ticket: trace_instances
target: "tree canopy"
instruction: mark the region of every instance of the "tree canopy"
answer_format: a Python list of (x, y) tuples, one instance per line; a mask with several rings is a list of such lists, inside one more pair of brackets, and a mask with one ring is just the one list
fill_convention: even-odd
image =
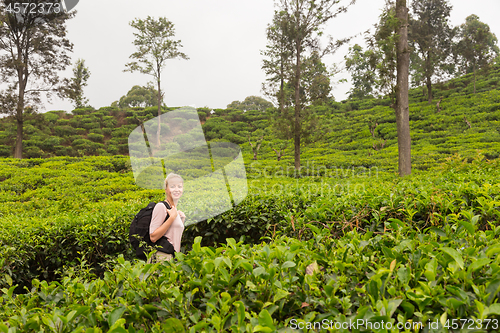
[[(189, 60), (187, 55), (178, 50), (182, 47), (181, 41), (172, 39), (175, 35), (174, 23), (163, 17), (156, 19), (149, 16), (145, 19), (136, 19), (130, 22), (131, 26), (136, 29), (134, 33), (135, 39), (133, 43), (138, 49), (129, 57), (135, 61), (127, 63), (125, 71), (134, 72), (136, 71), (153, 76), (157, 84), (158, 98), (158, 116), (161, 116), (161, 107), (163, 103), (164, 92), (161, 89), (161, 74), (164, 69), (166, 60), (178, 58)], [(160, 147), (160, 136), (161, 126), (160, 119), (158, 119), (157, 142), (157, 146)]]
[(451, 74), (453, 66), (451, 61), (453, 30), (448, 21), (452, 7), (447, 0), (423, 0), (423, 1), (412, 1), (412, 14), (409, 21), (409, 42), (412, 49), (411, 58), (411, 64), (413, 83), (418, 87), (423, 81), (427, 88), (427, 95), (429, 104), (432, 100), (432, 80), (436, 78), (440, 78), (447, 74)]
[(73, 76), (70, 80), (66, 80), (67, 85), (64, 89), (64, 92), (67, 97), (72, 100), (76, 108), (82, 108), (86, 107), (88, 103), (88, 99), (84, 97), (83, 92), (83, 87), (87, 86), (87, 82), (91, 74), (89, 70), (85, 65), (85, 61), (82, 59), (78, 59), (74, 66), (73, 71)]
[(244, 101), (234, 101), (231, 103), (227, 105), (227, 109), (235, 109), (248, 111), (251, 110), (265, 111), (268, 107), (269, 108), (273, 107), (273, 104), (270, 102), (261, 97), (255, 96), (249, 96), (244, 99)]
[(480, 21), (477, 15), (472, 14), (466, 18), (466, 22), (458, 27), (458, 41), (455, 45), (455, 50), (454, 54), (458, 64), (461, 73), (474, 73), (474, 94), (475, 92), (475, 78), (476, 70), (486, 65), (500, 54), (497, 44), (498, 40), (496, 36), (490, 31), (490, 27), (486, 24)]
[(120, 108), (139, 107), (150, 107), (158, 105), (158, 91), (154, 87), (152, 83), (148, 83), (147, 86), (142, 86), (136, 85), (131, 88), (126, 95), (122, 96), (117, 104)]

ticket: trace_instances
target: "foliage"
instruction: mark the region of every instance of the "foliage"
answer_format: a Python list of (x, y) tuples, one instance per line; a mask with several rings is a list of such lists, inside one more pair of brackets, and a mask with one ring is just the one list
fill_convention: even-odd
[(72, 100), (76, 108), (83, 108), (87, 106), (88, 100), (83, 95), (83, 87), (87, 85), (87, 81), (91, 74), (89, 70), (85, 65), (85, 61), (82, 59), (78, 59), (73, 69), (73, 78), (70, 80), (66, 80), (65, 84), (67, 85), (63, 90), (65, 95)]
[(158, 91), (153, 87), (152, 83), (148, 83), (146, 87), (136, 85), (129, 90), (127, 94), (121, 97), (118, 103), (118, 106), (123, 109), (123, 108), (136, 107), (150, 107), (158, 105)]
[(499, 55), (499, 50), (497, 44), (498, 40), (495, 35), (491, 32), (488, 25), (480, 21), (478, 16), (474, 15), (471, 15), (466, 18), (466, 22), (459, 26), (458, 36), (459, 40), (456, 46), (455, 52), (460, 62), (460, 68), (462, 73), (470, 73), (485, 65)]
[(360, 98), (369, 97), (374, 91), (374, 87), (376, 80), (375, 72), (373, 71), (369, 61), (372, 57), (373, 50), (369, 50), (363, 51), (362, 47), (357, 44), (349, 48), (348, 55), (345, 56), (346, 64), (346, 69), (351, 73), (352, 87), (350, 91), (349, 98)]
[[(300, 169), (300, 159), (301, 139), (305, 133), (310, 133), (315, 122), (314, 115), (305, 106), (317, 99), (324, 101), (328, 96), (330, 89), (329, 79), (325, 73), (325, 67), (321, 62), (322, 56), (328, 53), (333, 53), (344, 41), (333, 42), (332, 37), (325, 48), (319, 48), (319, 37), (322, 33), (321, 29), (330, 19), (347, 10), (347, 6), (340, 5), (341, 0), (326, 0), (310, 1), (300, 0), (291, 2), (280, 0), (277, 4), (272, 25), (268, 25), (267, 34), (268, 41), (267, 50), (262, 54), (269, 58), (264, 60), (263, 68), (268, 78), (269, 87), (264, 86), (268, 94), (277, 98), (279, 105), (279, 111), (275, 113), (276, 117), (285, 123), (284, 127), (278, 126), (279, 130), (288, 138), (291, 132), (294, 139), (294, 146), (295, 168)], [(302, 128), (303, 122), (307, 123), (307, 128)]]
[[(55, 92), (60, 91), (58, 72), (64, 70), (69, 63), (67, 52), (72, 50), (72, 45), (66, 37), (66, 21), (74, 16), (74, 13), (57, 12), (45, 13), (35, 10), (21, 10), (20, 13), (7, 12), (7, 7), (15, 5), (17, 1), (7, 0), (0, 3), (0, 55), (0, 77), (7, 86), (6, 90), (0, 94), (0, 111), (15, 114), (17, 130), (16, 137), (16, 144), (14, 154), (15, 158), (22, 158), (23, 148), (23, 117), (26, 109), (32, 109), (41, 103), (40, 99), (43, 92), (48, 99)], [(34, 0), (30, 2), (36, 6), (48, 2), (44, 0)]]
[(414, 85), (419, 86), (423, 81), (426, 84), (429, 104), (432, 100), (432, 79), (440, 78), (447, 74), (451, 74), (454, 66), (451, 59), (452, 49), (453, 30), (448, 23), (451, 7), (447, 0), (428, 0), (424, 1), (412, 2), (411, 8), (412, 12), (409, 22), (409, 43), (412, 48), (411, 57), (412, 76)]
[(247, 111), (252, 110), (264, 111), (268, 108), (273, 107), (272, 103), (268, 101), (261, 97), (255, 96), (247, 96), (244, 101), (240, 102), (241, 101), (234, 101), (231, 103), (227, 105), (227, 109), (235, 109)]
[[(256, 327), (269, 332), (290, 327), (306, 327), (307, 323), (336, 323), (349, 323), (364, 319), (360, 332), (373, 331), (369, 325), (384, 322), (393, 324), (386, 332), (400, 332), (396, 325), (410, 322), (428, 324), (435, 321), (441, 330), (455, 326), (457, 318), (468, 318), (492, 324), (499, 319), (498, 292), (500, 270), (496, 254), (500, 248), (498, 237), (500, 227), (482, 230), (477, 226), (479, 219), (473, 212), (453, 213), (441, 224), (418, 230), (404, 222), (414, 220), (410, 211), (401, 218), (389, 218), (381, 208), (375, 216), (385, 227), (384, 232), (347, 230), (339, 237), (332, 236), (333, 225), (311, 221), (303, 225), (309, 236), (306, 240), (279, 235), (274, 236), (271, 243), (252, 245), (230, 238), (216, 247), (202, 246), (203, 238), (195, 237), (191, 251), (176, 256), (176, 260), (159, 264), (126, 261), (122, 255), (108, 263), (110, 269), (100, 278), (92, 278), (82, 263), (80, 272), (70, 268), (59, 283), (34, 280), (32, 288), (25, 294), (14, 295), (15, 283), (8, 277), (3, 278), (7, 285), (2, 290), (0, 326), (4, 332), (13, 327), (24, 332), (55, 329), (62, 331), (91, 328), (113, 332), (140, 331), (162, 332), (177, 324), (179, 331), (200, 332), (254, 332)], [(337, 327), (337, 331), (348, 332), (348, 328)], [(499, 194), (497, 187), (492, 193)]]
[(476, 92), (475, 79), (476, 70), (486, 65), (499, 55), (500, 51), (497, 45), (498, 40), (494, 34), (490, 32), (490, 29), (488, 25), (480, 21), (478, 16), (472, 14), (467, 17), (465, 23), (458, 28), (458, 36), (459, 40), (455, 46), (454, 56), (458, 61), (462, 73), (474, 72), (474, 93)]

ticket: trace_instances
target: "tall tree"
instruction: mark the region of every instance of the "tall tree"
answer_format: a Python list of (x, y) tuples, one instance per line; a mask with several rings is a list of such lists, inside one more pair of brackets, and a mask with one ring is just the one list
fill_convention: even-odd
[(72, 100), (76, 108), (82, 108), (86, 106), (89, 100), (83, 96), (83, 87), (87, 86), (87, 82), (91, 74), (89, 70), (85, 65), (85, 61), (82, 59), (78, 59), (74, 66), (73, 71), (73, 76), (70, 80), (66, 80), (67, 84), (66, 88), (64, 89), (67, 97)]
[[(61, 96), (61, 89), (58, 85), (60, 81), (57, 72), (65, 69), (70, 63), (70, 59), (66, 52), (71, 51), (73, 46), (66, 37), (66, 21), (75, 15), (75, 12), (65, 13), (60, 6), (51, 6), (52, 10), (48, 12), (49, 4), (55, 3), (51, 1), (39, 0), (27, 0), (20, 6), (19, 1), (5, 0), (0, 3), (0, 34), (0, 77), (7, 88), (1, 93), (3, 106), (12, 106), (15, 101), (15, 109), (3, 109), (3, 112), (15, 114), (17, 126), (16, 144), (14, 154), (14, 158), (22, 158), (23, 146), (23, 113), (27, 104), (36, 105), (41, 103), (40, 99), (42, 92), (49, 100), (53, 93), (57, 93)], [(26, 10), (28, 4), (35, 4), (37, 9), (44, 8), (48, 10)]]
[(419, 85), (423, 80), (427, 88), (428, 103), (432, 103), (432, 79), (435, 77), (441, 77), (445, 74), (451, 71), (450, 64), (446, 61), (451, 54), (453, 34), (453, 30), (450, 26), (448, 21), (452, 7), (447, 0), (422, 0), (422, 1), (412, 1), (412, 16), (410, 17), (409, 36), (409, 43), (412, 49), (411, 58), (413, 78), (414, 84)]
[[(157, 20), (149, 16), (145, 20), (137, 19), (130, 22), (130, 25), (137, 30), (134, 34), (135, 38), (134, 43), (138, 50), (129, 57), (136, 60), (126, 64), (126, 71), (133, 72), (138, 71), (144, 74), (152, 75), (157, 83), (158, 99), (158, 116), (161, 116), (161, 107), (164, 95), (161, 89), (161, 73), (164, 69), (166, 60), (178, 58), (185, 59), (189, 59), (187, 55), (178, 50), (182, 47), (181, 41), (172, 39), (175, 35), (174, 24), (162, 16)], [(158, 118), (157, 142), (158, 148), (160, 145), (160, 139), (161, 127), (160, 118)]]
[[(293, 119), (292, 128), (294, 143), (295, 170), (300, 169), (300, 148), (302, 128), (302, 112), (305, 106), (301, 97), (304, 87), (303, 62), (307, 57), (308, 50), (317, 50), (320, 59), (325, 53), (333, 53), (342, 42), (334, 43), (331, 39), (326, 48), (320, 49), (318, 40), (324, 25), (331, 19), (343, 12), (347, 11), (347, 6), (340, 6), (341, 0), (277, 0), (278, 9), (275, 13), (273, 23), (276, 30), (281, 30), (275, 35), (283, 37), (283, 43), (280, 50), (280, 43), (275, 40), (270, 40), (270, 44), (276, 47), (275, 55), (281, 60), (281, 54), (286, 57), (285, 61), (276, 61), (278, 64), (289, 65), (291, 72), (276, 70), (274, 73), (280, 82), (281, 100), (284, 105), (283, 94), (286, 90), (285, 79), (289, 79), (290, 87), (293, 92), (293, 115), (289, 116)], [(349, 4), (353, 4), (356, 0), (351, 0)]]
[(398, 20), (396, 55), (397, 53), (397, 73), (396, 96), (396, 119), (398, 138), (398, 167), (399, 175), (402, 176), (411, 174), (411, 145), (409, 121), (409, 99), (408, 95), (409, 85), (408, 81), (409, 73), (409, 58), (410, 52), (408, 42), (408, 9), (406, 5), (406, 0), (396, 0), (396, 16)]
[(498, 39), (490, 30), (489, 26), (479, 20), (479, 17), (473, 14), (466, 18), (466, 22), (459, 27), (458, 35), (459, 39), (455, 47), (455, 57), (459, 64), (462, 73), (474, 72), (474, 94), (476, 91), (476, 70), (486, 65), (496, 57), (499, 55), (499, 49), (497, 45)]

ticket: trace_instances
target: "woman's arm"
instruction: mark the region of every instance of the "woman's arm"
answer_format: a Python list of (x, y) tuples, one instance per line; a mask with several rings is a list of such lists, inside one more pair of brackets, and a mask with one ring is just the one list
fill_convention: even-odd
[[(177, 211), (174, 205), (169, 211), (163, 204), (159, 206), (158, 203), (153, 212), (153, 214), (150, 229), (150, 240), (154, 243), (162, 237), (170, 227), (173, 222), (177, 216)], [(164, 223), (162, 223), (164, 219), (166, 215), (162, 208), (157, 209), (158, 206), (163, 207), (169, 215), (169, 217)], [(163, 224), (159, 225), (161, 223)]]

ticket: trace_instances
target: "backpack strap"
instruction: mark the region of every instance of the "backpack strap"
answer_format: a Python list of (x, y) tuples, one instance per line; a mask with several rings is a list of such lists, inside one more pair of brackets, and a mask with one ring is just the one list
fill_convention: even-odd
[[(161, 201), (161, 203), (163, 203), (167, 209), (171, 209), (170, 205), (165, 201)], [(168, 219), (169, 215), (167, 211), (167, 214), (165, 218), (164, 222)]]

